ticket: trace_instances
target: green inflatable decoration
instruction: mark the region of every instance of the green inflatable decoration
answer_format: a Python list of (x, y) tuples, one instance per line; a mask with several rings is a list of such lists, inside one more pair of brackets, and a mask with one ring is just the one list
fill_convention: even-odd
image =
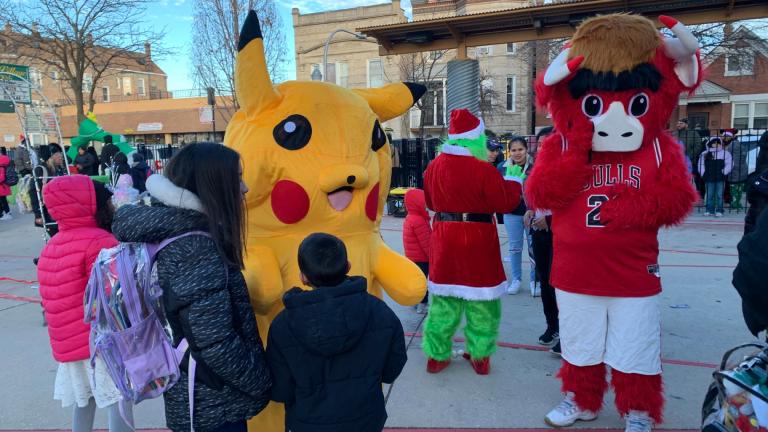
[(91, 112), (89, 112), (79, 126), (78, 131), (78, 136), (74, 137), (70, 140), (71, 145), (66, 155), (73, 161), (77, 156), (78, 147), (87, 147), (91, 141), (97, 141), (103, 143), (106, 136), (111, 136), (113, 142), (121, 152), (127, 155), (135, 151), (131, 145), (124, 141), (124, 136), (111, 133), (105, 131), (97, 124), (95, 115)]

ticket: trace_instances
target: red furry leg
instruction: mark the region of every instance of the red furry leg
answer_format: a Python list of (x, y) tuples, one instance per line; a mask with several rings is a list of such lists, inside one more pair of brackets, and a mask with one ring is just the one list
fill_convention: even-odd
[(612, 372), (612, 382), (616, 395), (616, 405), (619, 412), (623, 416), (628, 414), (631, 410), (636, 411), (645, 412), (658, 424), (662, 423), (663, 417), (664, 400), (662, 379), (661, 375), (650, 375), (630, 374), (624, 373), (614, 369)]
[(597, 412), (602, 408), (603, 398), (608, 386), (606, 379), (606, 369), (604, 364), (583, 367), (575, 366), (565, 361), (557, 376), (562, 380), (562, 391), (566, 393), (573, 393), (575, 401), (579, 408), (590, 411)]

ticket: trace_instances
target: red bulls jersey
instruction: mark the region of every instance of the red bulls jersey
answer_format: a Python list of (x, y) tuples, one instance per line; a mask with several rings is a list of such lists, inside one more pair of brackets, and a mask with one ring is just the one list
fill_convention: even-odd
[(610, 199), (613, 187), (623, 184), (642, 192), (644, 185), (652, 183), (662, 160), (658, 142), (629, 153), (593, 152), (591, 156), (592, 176), (589, 182), (568, 207), (553, 213), (554, 252), (551, 277), (551, 284), (561, 290), (574, 293), (615, 297), (642, 297), (658, 294), (661, 290), (659, 270), (657, 230), (636, 228), (607, 230), (600, 220), (600, 205)]

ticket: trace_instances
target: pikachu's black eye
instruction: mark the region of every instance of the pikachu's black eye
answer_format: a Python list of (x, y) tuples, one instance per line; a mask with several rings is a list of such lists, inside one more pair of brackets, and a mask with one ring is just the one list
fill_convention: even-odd
[(308, 119), (300, 115), (296, 114), (288, 117), (278, 124), (273, 131), (273, 135), (276, 142), (282, 147), (288, 150), (298, 150), (306, 146), (310, 140), (312, 132), (312, 128)]
[(387, 137), (378, 120), (376, 120), (374, 126), (372, 134), (372, 145), (371, 147), (374, 152), (377, 151), (384, 146), (387, 142)]

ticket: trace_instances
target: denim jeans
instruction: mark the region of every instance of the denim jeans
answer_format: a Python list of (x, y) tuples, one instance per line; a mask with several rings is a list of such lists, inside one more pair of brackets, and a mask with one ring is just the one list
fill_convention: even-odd
[(516, 280), (520, 281), (522, 278), (522, 262), (523, 240), (525, 239), (528, 246), (528, 251), (531, 262), (530, 275), (530, 281), (536, 281), (535, 262), (532, 253), (532, 239), (529, 231), (524, 228), (523, 221), (523, 216), (508, 214), (504, 214), (504, 224), (508, 235), (509, 253), (511, 260), (511, 268), (512, 280)]
[(706, 182), (706, 212), (711, 213), (717, 212), (722, 213), (724, 210), (724, 194), (725, 182)]

